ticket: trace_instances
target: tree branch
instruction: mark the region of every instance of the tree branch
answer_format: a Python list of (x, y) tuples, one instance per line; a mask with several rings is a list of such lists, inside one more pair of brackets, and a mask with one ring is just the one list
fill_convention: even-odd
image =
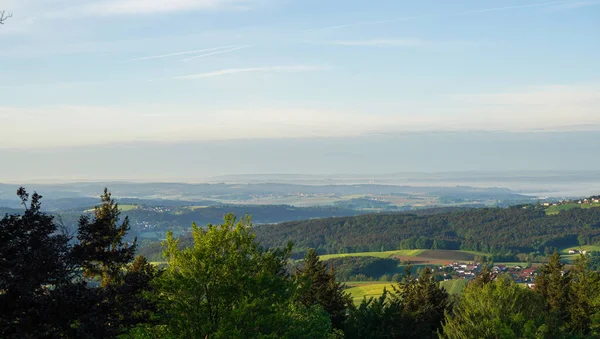
[(12, 17), (12, 15), (11, 13), (7, 14), (6, 11), (2, 10), (4, 11), (0, 11), (0, 24), (3, 25), (6, 20)]

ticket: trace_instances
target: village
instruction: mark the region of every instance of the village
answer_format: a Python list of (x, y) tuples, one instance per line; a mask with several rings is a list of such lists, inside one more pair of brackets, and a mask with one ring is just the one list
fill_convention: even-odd
[[(530, 267), (526, 268), (520, 265), (508, 266), (505, 264), (497, 264), (490, 267), (490, 272), (492, 275), (492, 279), (502, 274), (508, 274), (516, 283), (526, 284), (529, 288), (533, 288), (535, 278), (538, 273), (537, 267)], [(482, 264), (478, 262), (467, 263), (463, 262), (451, 262), (439, 267), (440, 271), (444, 272), (444, 281), (456, 279), (461, 279), (470, 280), (475, 278), (483, 268)]]

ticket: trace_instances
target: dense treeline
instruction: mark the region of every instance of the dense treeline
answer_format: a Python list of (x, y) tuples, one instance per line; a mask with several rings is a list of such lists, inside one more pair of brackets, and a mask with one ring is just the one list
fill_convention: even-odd
[(595, 243), (600, 241), (600, 208), (566, 210), (554, 215), (546, 215), (543, 208), (528, 205), (508, 208), (493, 208), (473, 209), (427, 215), (401, 214), (379, 214), (289, 222), (276, 225), (264, 225), (256, 228), (258, 239), (265, 247), (276, 246), (291, 240), (299, 253), (310, 248), (316, 248), (318, 253), (323, 254), (419, 248), (473, 250), (505, 256), (517, 253), (551, 253), (553, 248)]
[(388, 258), (364, 257), (358, 257), (343, 257), (330, 259), (326, 261), (327, 265), (335, 269), (335, 275), (337, 280), (342, 281), (351, 281), (364, 280), (364, 278), (379, 278), (384, 275), (389, 275), (391, 276), (398, 273), (398, 260)]

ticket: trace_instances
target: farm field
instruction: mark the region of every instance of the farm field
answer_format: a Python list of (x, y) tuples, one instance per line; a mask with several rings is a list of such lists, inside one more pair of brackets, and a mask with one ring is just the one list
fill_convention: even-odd
[(335, 258), (346, 257), (365, 256), (370, 257), (385, 258), (389, 258), (395, 256), (417, 256), (425, 250), (395, 250), (393, 251), (371, 252), (348, 253), (324, 255), (319, 256), (321, 260), (324, 261)]
[(559, 213), (559, 212), (563, 210), (567, 210), (577, 208), (585, 208), (583, 209), (592, 208), (600, 208), (600, 203), (583, 204), (573, 203), (569, 203), (571, 204), (566, 204), (554, 206), (549, 206), (551, 207), (546, 208), (546, 214), (549, 215), (555, 215)]
[[(130, 204), (119, 204), (118, 206), (120, 211), (123, 212), (125, 212), (133, 210), (138, 208), (138, 205)], [(94, 212), (94, 208), (91, 208), (84, 211), (85, 212)]]
[(473, 261), (475, 256), (484, 256), (487, 254), (478, 252), (455, 250), (423, 250), (398, 250), (394, 251), (372, 252), (349, 253), (325, 255), (320, 256), (321, 260), (325, 261), (334, 258), (360, 256), (383, 258), (393, 258), (405, 262), (409, 261), (414, 264), (429, 264), (433, 265), (442, 264), (451, 261)]
[[(346, 285), (350, 287), (346, 291), (350, 294), (355, 305), (357, 305), (361, 303), (364, 297), (368, 298), (372, 297), (376, 298), (382, 295), (384, 288), (389, 291), (393, 291), (393, 287), (391, 286), (397, 283), (389, 282), (347, 282)], [(463, 292), (469, 281), (462, 279), (456, 279), (447, 281), (440, 282), (440, 286), (444, 287), (448, 292), (450, 294), (459, 294)]]
[(468, 283), (468, 280), (462, 279), (453, 279), (455, 280), (451, 280), (440, 282), (440, 286), (446, 289), (446, 291), (450, 294), (459, 294), (463, 292), (466, 287)]
[(351, 296), (354, 303), (356, 305), (360, 304), (364, 297), (378, 297), (382, 295), (384, 288), (388, 290), (392, 290), (392, 286), (396, 283), (388, 282), (362, 282), (354, 283), (350, 282), (346, 284), (351, 287), (346, 290)]
[(578, 254), (570, 254), (567, 252), (571, 249), (578, 250), (586, 250), (588, 253), (594, 251), (600, 251), (600, 246), (596, 245), (585, 245), (581, 246), (574, 246), (565, 248), (560, 250), (559, 253), (560, 254), (562, 259), (566, 260), (567, 262), (571, 263), (580, 255)]

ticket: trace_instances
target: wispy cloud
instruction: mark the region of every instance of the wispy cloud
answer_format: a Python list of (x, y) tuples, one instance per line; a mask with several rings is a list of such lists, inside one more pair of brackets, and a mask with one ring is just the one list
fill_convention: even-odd
[(582, 1), (578, 2), (568, 1), (556, 1), (519, 5), (497, 7), (477, 9), (460, 12), (444, 14), (438, 16), (424, 17), (409, 17), (385, 19), (379, 20), (348, 23), (341, 24), (309, 29), (308, 31), (313, 31), (345, 28), (366, 25), (372, 25), (389, 23), (428, 18), (440, 18), (456, 16), (467, 15), (490, 12), (495, 12), (520, 9), (533, 8), (546, 8), (550, 7), (567, 9), (570, 8), (574, 8), (590, 6), (600, 4), (600, 1), (591, 1)]
[(331, 45), (352, 46), (372, 46), (376, 47), (397, 46), (419, 46), (424, 44), (423, 40), (413, 39), (374, 39), (370, 40), (359, 40), (337, 41), (333, 41), (326, 43)]
[(233, 68), (203, 73), (175, 77), (172, 79), (195, 79), (227, 75), (243, 73), (291, 73), (312, 72), (328, 70), (330, 68), (322, 66), (300, 65), (295, 65), (293, 66), (276, 66), (262, 67), (240, 68)]
[(599, 5), (600, 5), (600, 1), (580, 1), (578, 2), (559, 4), (551, 7), (551, 9), (558, 10), (563, 10), (574, 9), (592, 6)]
[(307, 42), (313, 44), (326, 45), (368, 47), (453, 47), (458, 46), (462, 47), (475, 46), (484, 46), (492, 47), (497, 45), (495, 43), (483, 41), (432, 41), (417, 39), (370, 39), (366, 40), (349, 40), (317, 42)]
[(131, 59), (128, 62), (148, 60), (166, 58), (176, 56), (186, 55), (193, 54), (208, 52), (222, 50), (231, 48), (236, 46), (229, 45), (231, 46), (225, 46), (196, 50), (180, 52), (150, 56)]
[(396, 18), (380, 20), (370, 21), (364, 21), (335, 25), (327, 26), (323, 27), (308, 29), (307, 31), (330, 30), (338, 29), (355, 26), (372, 25), (391, 23), (398, 22), (407, 21), (416, 19), (416, 17), (403, 17), (401, 18)]
[(237, 10), (244, 9), (248, 9), (253, 0), (104, 0), (102, 1), (95, 1), (75, 9), (75, 11), (84, 13), (90, 15), (104, 16), (105, 15), (128, 14), (150, 14), (166, 12), (173, 12), (193, 10), (207, 10), (230, 9)]
[(228, 53), (250, 47), (250, 46), (245, 45), (247, 46), (240, 46), (229, 48), (230, 49), (219, 50), (195, 56), (184, 59), (181, 61), (189, 61), (198, 59), (213, 55)]

